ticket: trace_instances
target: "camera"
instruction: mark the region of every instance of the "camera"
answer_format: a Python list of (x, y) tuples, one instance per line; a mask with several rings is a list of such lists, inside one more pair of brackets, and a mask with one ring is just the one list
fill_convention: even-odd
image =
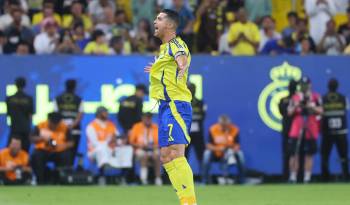
[(310, 100), (311, 100), (309, 95), (305, 95), (302, 101), (301, 100), (300, 106), (302, 110), (302, 114), (303, 116), (307, 116), (311, 114), (309, 109), (308, 106), (309, 102), (310, 104)]
[(48, 142), (48, 145), (53, 148), (55, 148), (57, 145), (57, 141), (52, 139), (51, 138)]

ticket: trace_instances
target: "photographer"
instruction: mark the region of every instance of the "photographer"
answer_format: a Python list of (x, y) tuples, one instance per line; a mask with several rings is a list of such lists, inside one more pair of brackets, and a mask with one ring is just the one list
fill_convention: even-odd
[(24, 184), (31, 179), (31, 168), (27, 165), (29, 165), (29, 156), (27, 152), (21, 148), (21, 142), (20, 138), (16, 136), (12, 136), (8, 147), (0, 150), (0, 181), (2, 181), (6, 184), (13, 185), (20, 184)]
[(46, 183), (45, 176), (46, 162), (51, 161), (55, 163), (56, 168), (61, 168), (68, 167), (71, 163), (71, 154), (70, 150), (74, 145), (74, 143), (70, 136), (68, 128), (62, 120), (62, 114), (55, 112), (53, 112), (48, 114), (48, 120), (38, 124), (35, 128), (31, 136), (32, 140), (35, 145), (35, 149), (32, 155), (31, 162), (34, 172), (37, 178), (37, 183), (42, 184)]
[(296, 183), (297, 179), (297, 175), (299, 167), (299, 163), (298, 159), (301, 150), (305, 152), (304, 171), (304, 183), (310, 182), (311, 178), (311, 174), (313, 163), (313, 156), (317, 151), (317, 140), (319, 133), (319, 121), (318, 117), (322, 114), (323, 110), (322, 107), (321, 98), (319, 94), (312, 91), (311, 88), (311, 80), (307, 77), (303, 77), (300, 82), (300, 91), (295, 94), (292, 98), (292, 100), (288, 108), (288, 115), (293, 117), (291, 127), (289, 133), (289, 140), (288, 142), (290, 158), (289, 162), (290, 170), (290, 174), (289, 181), (292, 183)]

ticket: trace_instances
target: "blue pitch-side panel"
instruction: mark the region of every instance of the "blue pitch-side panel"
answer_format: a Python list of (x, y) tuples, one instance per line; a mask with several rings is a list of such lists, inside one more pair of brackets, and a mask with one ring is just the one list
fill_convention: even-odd
[[(327, 80), (331, 77), (337, 77), (341, 83), (340, 90), (347, 95), (350, 96), (350, 57), (322, 57), (318, 56), (304, 57), (283, 56), (279, 57), (245, 57), (235, 58), (229, 57), (193, 56), (190, 73), (202, 75), (203, 81), (203, 97), (208, 105), (208, 115), (205, 123), (207, 128), (216, 121), (218, 115), (225, 113), (231, 116), (233, 121), (240, 127), (241, 133), (242, 148), (245, 153), (248, 167), (269, 173), (281, 173), (281, 141), (280, 134), (267, 126), (261, 119), (258, 112), (258, 98), (264, 88), (272, 83), (270, 72), (273, 67), (279, 66), (286, 62), (301, 69), (302, 74), (309, 76), (312, 80), (314, 90), (325, 94)], [(49, 96), (51, 100), (64, 89), (64, 81), (68, 78), (75, 78), (79, 80), (78, 91), (85, 101), (101, 101), (101, 84), (111, 84), (115, 85), (119, 82), (130, 84), (139, 83), (148, 83), (148, 77), (143, 71), (143, 67), (153, 60), (153, 57), (138, 56), (124, 57), (100, 57), (78, 56), (34, 56), (28, 57), (0, 56), (0, 102), (5, 99), (7, 85), (12, 83), (14, 78), (19, 75), (27, 77), (29, 81), (27, 91), (35, 96), (35, 88), (37, 84), (47, 84), (49, 88)], [(0, 147), (5, 145), (8, 133), (5, 115), (0, 112)], [(338, 157), (333, 154), (331, 166), (333, 170), (339, 170)], [(83, 129), (93, 118), (94, 114), (86, 114), (83, 121)], [(81, 152), (86, 150), (84, 134), (80, 148)], [(319, 172), (320, 161), (316, 157), (315, 171)], [(195, 173), (197, 169), (197, 163), (193, 163)], [(269, 109), (270, 103), (265, 106)], [(115, 119), (114, 115), (110, 116)]]

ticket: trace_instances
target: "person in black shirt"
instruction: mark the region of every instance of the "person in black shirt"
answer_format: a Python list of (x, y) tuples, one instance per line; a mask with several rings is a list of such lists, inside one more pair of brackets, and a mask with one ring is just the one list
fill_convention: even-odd
[(341, 94), (337, 92), (338, 86), (338, 81), (334, 78), (329, 80), (328, 87), (329, 91), (323, 97), (323, 107), (324, 111), (322, 121), (322, 131), (321, 156), (322, 162), (321, 160), (322, 175), (324, 180), (327, 181), (329, 180), (329, 157), (334, 143), (336, 145), (342, 167), (343, 175), (343, 179), (345, 180), (349, 179), (348, 156), (347, 158), (348, 150), (348, 146), (347, 135), (348, 131), (347, 122), (347, 110), (349, 105), (346, 97)]
[(29, 136), (31, 128), (32, 120), (32, 116), (34, 112), (33, 98), (27, 94), (23, 91), (26, 85), (26, 80), (22, 77), (20, 77), (15, 80), (15, 83), (17, 88), (17, 92), (11, 96), (6, 98), (7, 114), (11, 118), (10, 136), (17, 136), (21, 139), (22, 143), (22, 147), (25, 151), (29, 151), (30, 143)]
[(294, 79), (289, 82), (288, 91), (289, 89), (289, 95), (281, 99), (280, 103), (279, 104), (279, 110), (282, 116), (282, 133), (281, 131), (282, 137), (282, 150), (283, 176), (288, 178), (289, 174), (289, 162), (288, 145), (289, 129), (290, 131), (291, 124), (293, 117), (288, 115), (288, 107), (291, 102), (291, 97), (295, 94), (297, 87), (297, 83)]
[[(204, 139), (204, 125), (203, 125), (206, 113), (207, 107), (202, 100), (197, 99), (195, 96), (196, 88), (195, 84), (189, 82), (188, 87), (192, 94), (192, 103), (191, 101), (193, 113), (192, 116), (192, 123), (190, 133), (191, 138), (191, 142), (190, 147), (194, 147), (197, 159), (199, 162), (199, 164), (202, 164), (203, 156), (205, 148)], [(186, 149), (186, 156), (188, 156), (189, 150), (191, 149)]]
[(124, 132), (124, 135), (128, 136), (128, 133), (134, 124), (141, 121), (142, 116), (143, 112), (142, 113), (143, 107), (143, 100), (144, 96), (148, 93), (146, 86), (142, 84), (138, 84), (136, 88), (135, 94), (126, 98), (120, 102), (119, 111), (118, 115), (117, 113), (117, 118)]
[(34, 37), (34, 35), (31, 29), (22, 25), (22, 19), (23, 11), (19, 8), (15, 8), (11, 10), (11, 15), (13, 19), (13, 23), (6, 28), (5, 28), (4, 32), (8, 40), (7, 44), (5, 44), (4, 49), (4, 53), (9, 54), (15, 53), (16, 51), (17, 46), (22, 40), (30, 45), (32, 45)]
[(70, 132), (70, 134), (74, 142), (74, 146), (72, 149), (72, 158), (71, 162), (74, 163), (74, 159), (76, 155), (80, 140), (81, 136), (81, 126), (80, 124), (82, 119), (83, 113), (83, 103), (82, 98), (75, 94), (76, 86), (76, 80), (72, 79), (68, 79), (65, 83), (65, 91), (60, 95), (56, 97), (54, 104), (54, 110), (62, 115), (63, 121), (67, 126)]

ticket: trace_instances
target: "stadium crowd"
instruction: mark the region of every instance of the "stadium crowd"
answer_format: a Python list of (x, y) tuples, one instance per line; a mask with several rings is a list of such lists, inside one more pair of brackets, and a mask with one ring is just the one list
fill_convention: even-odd
[(16, 54), (20, 55), (33, 54), (79, 54), (106, 55), (155, 54), (161, 42), (152, 35), (153, 21), (157, 12), (164, 8), (174, 9), (180, 13), (181, 21), (177, 33), (185, 40), (193, 53), (210, 53), (214, 55), (229, 54), (236, 56), (245, 55), (268, 55), (291, 54), (301, 55), (320, 54), (333, 55), (350, 54), (350, 9), (348, 0), (263, 0), (259, 1), (247, 0), (125, 0), (0, 0), (0, 54)]

